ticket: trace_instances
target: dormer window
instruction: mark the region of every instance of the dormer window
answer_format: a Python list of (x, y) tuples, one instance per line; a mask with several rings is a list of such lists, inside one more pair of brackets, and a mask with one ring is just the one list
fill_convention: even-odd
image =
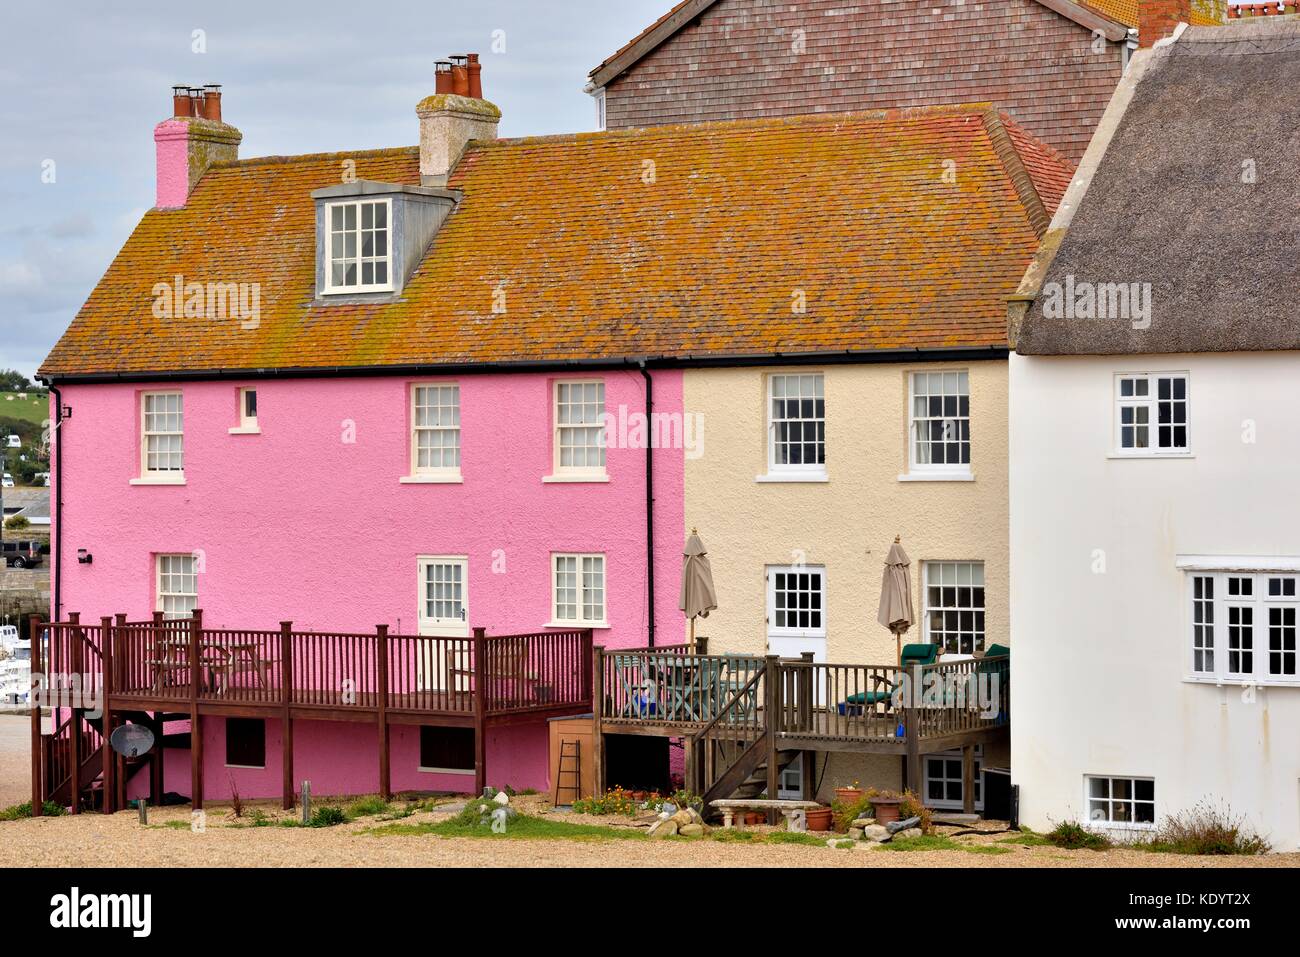
[(326, 293), (356, 293), (389, 291), (393, 289), (390, 246), (391, 199), (382, 199), (327, 204), (328, 228), (328, 268), (326, 274)]

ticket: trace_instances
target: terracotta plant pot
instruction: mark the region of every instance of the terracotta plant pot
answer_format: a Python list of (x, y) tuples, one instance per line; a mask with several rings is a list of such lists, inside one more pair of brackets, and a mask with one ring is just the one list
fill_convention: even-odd
[(857, 804), (866, 795), (862, 789), (850, 787), (843, 787), (834, 789), (834, 794), (839, 802), (846, 806), (851, 806)]
[(873, 812), (877, 823), (883, 825), (900, 820), (900, 810), (901, 798), (879, 798), (872, 801)]
[(748, 811), (743, 813), (744, 824), (748, 826), (757, 825), (762, 825), (767, 823), (767, 816), (764, 812)]
[(819, 808), (806, 811), (806, 823), (808, 831), (824, 832), (831, 830), (833, 814), (831, 808)]

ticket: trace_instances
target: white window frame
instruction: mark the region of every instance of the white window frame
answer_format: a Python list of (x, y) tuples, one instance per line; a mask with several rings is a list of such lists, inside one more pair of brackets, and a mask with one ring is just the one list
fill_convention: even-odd
[[(551, 620), (547, 627), (566, 628), (610, 628), (608, 618), (608, 562), (605, 553), (586, 553), (558, 552), (551, 555), (550, 566)], [(560, 618), (560, 564), (562, 560), (574, 560), (576, 618)], [(588, 606), (584, 564), (588, 561), (598, 561), (600, 565), (600, 617), (590, 617), (587, 613)]]
[(606, 111), (606, 89), (603, 86), (595, 91), (594, 96), (596, 106), (597, 120), (597, 129), (601, 131), (605, 131), (607, 122)]
[[(179, 390), (142, 391), (139, 395), (138, 411), (140, 426), (140, 478), (132, 480), (132, 484), (185, 484), (184, 457), (185, 453), (184, 430), (184, 393)], [(181, 469), (153, 470), (149, 468), (148, 453), (150, 436), (180, 436)], [(148, 419), (147, 409), (150, 399), (175, 396), (179, 401), (178, 413), (181, 420), (181, 427), (178, 432), (164, 431), (149, 431), (147, 427)]]
[[(470, 605), (468, 556), (462, 555), (420, 555), (417, 560), (417, 620), (418, 632), (421, 636), (438, 637), (466, 637), (470, 635), (469, 613)], [(460, 573), (460, 602), (462, 613), (460, 619), (435, 617), (427, 614), (427, 598), (428, 570), (436, 566), (457, 567)]]
[[(1249, 569), (1185, 567), (1184, 613), (1185, 681), (1223, 685), (1300, 687), (1300, 568)], [(1292, 623), (1276, 626), (1291, 630), (1292, 650), (1281, 649), (1283, 667), (1289, 655), (1295, 674), (1272, 674), (1272, 619), (1275, 612), (1285, 615), (1289, 610)], [(1243, 628), (1245, 611), (1249, 611), (1251, 667), (1249, 671), (1232, 669), (1233, 630)], [(1212, 652), (1213, 668), (1196, 670), (1196, 652), (1203, 644)], [(1197, 579), (1208, 579), (1212, 584), (1212, 598), (1197, 598)], [(1205, 603), (1202, 618), (1209, 614), (1209, 642), (1205, 642), (1205, 623), (1196, 621), (1197, 601)], [(1280, 578), (1282, 594), (1270, 594), (1271, 582)], [(1233, 595), (1232, 579), (1251, 583), (1250, 594), (1245, 594), (1244, 584), (1238, 584)], [(1242, 633), (1237, 630), (1238, 652), (1242, 651)], [(1241, 609), (1234, 623), (1233, 609)], [(1290, 582), (1291, 594), (1285, 593)]]
[[(773, 373), (766, 375), (764, 384), (765, 406), (764, 418), (766, 434), (766, 474), (757, 478), (761, 482), (796, 482), (800, 481), (823, 482), (828, 481), (828, 462), (826, 378), (824, 372), (812, 370)], [(820, 418), (799, 419), (804, 422), (820, 422), (822, 429), (822, 462), (791, 464), (777, 463), (777, 422), (774, 412), (776, 384), (778, 380), (801, 380), (807, 378), (819, 380), (821, 385), (822, 414)], [(802, 400), (802, 381), (800, 396)]]
[[(193, 609), (198, 607), (198, 558), (192, 553), (156, 553), (155, 558), (155, 610), (162, 613), (170, 619), (182, 619), (191, 617)], [(164, 578), (186, 574), (194, 580), (194, 589), (193, 593), (164, 590)], [(168, 613), (166, 598), (193, 598), (194, 602), (189, 611), (183, 614)], [(192, 562), (192, 572), (169, 570), (164, 573), (164, 566), (175, 560)]]
[[(916, 415), (917, 379), (921, 376), (956, 376), (959, 391), (963, 379), (965, 383), (966, 414), (962, 415), (960, 409), (961, 392), (957, 391), (958, 411), (955, 416), (942, 415), (937, 418), (945, 422), (945, 432), (951, 423), (956, 425), (958, 432), (956, 442), (969, 446), (968, 459), (973, 458), (973, 442), (971, 438), (970, 393), (970, 375), (968, 369), (913, 370), (908, 375), (907, 414), (909, 475), (939, 478), (968, 478), (971, 474), (971, 462), (961, 463), (925, 463), (918, 460), (918, 445), (917, 426), (919, 421), (933, 421), (936, 417), (928, 415), (919, 419)], [(966, 439), (960, 436), (962, 422), (966, 424)], [(943, 384), (946, 390), (946, 377)]]
[[(324, 243), (323, 269), (324, 273), (323, 292), (328, 295), (363, 294), (394, 291), (395, 286), (393, 252), (393, 222), (391, 198), (358, 197), (323, 204), (323, 222)], [(333, 281), (334, 246), (333, 209), (356, 206), (356, 226), (354, 231), (357, 236), (356, 259), (359, 282), (355, 285), (335, 285)], [(361, 252), (361, 205), (383, 205), (386, 210), (386, 252), (384, 256), (362, 257)], [(384, 261), (387, 268), (387, 282), (366, 284), (361, 282), (362, 258), (375, 262)]]
[[(822, 565), (781, 566), (767, 566), (765, 570), (766, 584), (766, 625), (768, 638), (827, 639), (827, 593), (826, 568)], [(820, 625), (811, 625), (812, 602), (809, 603), (809, 625), (805, 627), (798, 625), (781, 624), (777, 624), (777, 575), (798, 575), (802, 574), (817, 575), (818, 584), (815, 589), (810, 586), (807, 590), (809, 595), (816, 594), (819, 599)], [(804, 589), (796, 587), (794, 594), (801, 594)]]
[[(1140, 371), (1118, 372), (1113, 375), (1113, 425), (1112, 456), (1124, 458), (1186, 458), (1192, 456), (1191, 429), (1192, 408), (1190, 373), (1185, 371)], [(1186, 445), (1179, 447), (1159, 448), (1159, 383), (1160, 379), (1181, 380), (1184, 384), (1184, 400), (1185, 417)], [(1125, 408), (1146, 409), (1150, 444), (1145, 448), (1123, 448), (1122, 441), (1124, 424), (1122, 419)], [(1122, 383), (1127, 380), (1144, 380), (1147, 384), (1147, 395), (1142, 398), (1121, 396)]]
[[(583, 379), (559, 379), (554, 381), (551, 388), (552, 462), (552, 473), (543, 479), (547, 482), (607, 482), (608, 437), (605, 431), (608, 418), (608, 388), (604, 378), (587, 378)], [(559, 412), (561, 391), (563, 387), (585, 386), (597, 383), (601, 388), (602, 419), (600, 423), (561, 424)], [(562, 430), (568, 428), (601, 428), (598, 447), (604, 460), (599, 466), (566, 466), (561, 464), (562, 440)]]
[[(1154, 794), (1155, 778), (1150, 776), (1137, 775), (1085, 774), (1083, 778), (1083, 798), (1081, 822), (1090, 829), (1148, 831), (1156, 827), (1157, 806)], [(1114, 804), (1118, 802), (1133, 805), (1135, 816), (1137, 804), (1150, 804), (1152, 812), (1151, 822), (1119, 821), (1113, 819)], [(1105, 801), (1109, 807), (1110, 818), (1104, 819), (1092, 818), (1092, 801)], [(1093, 798), (1091, 785), (1094, 780), (1104, 780), (1108, 782), (1108, 796), (1104, 798)], [(1114, 798), (1114, 785), (1117, 780), (1130, 783), (1132, 798)], [(1150, 800), (1144, 799), (1139, 800), (1136, 795), (1138, 782), (1150, 782), (1152, 786), (1152, 796)]]
[[(462, 479), (461, 464), (463, 451), (461, 443), (462, 430), (461, 415), (462, 392), (459, 381), (443, 380), (412, 382), (409, 391), (409, 475), (402, 478), (402, 483), (460, 483)], [(417, 414), (419, 390), (428, 388), (445, 389), (450, 388), (455, 390), (455, 424), (450, 426), (420, 427), (417, 423)], [(457, 462), (456, 466), (424, 467), (419, 466), (419, 434), (421, 430), (435, 432), (454, 432), (456, 437), (456, 456)]]
[[(972, 620), (972, 633), (978, 632), (982, 637), (985, 650), (989, 645), (987, 623), (988, 598), (986, 572), (986, 564), (983, 560), (961, 559), (936, 559), (922, 562), (921, 608), (922, 634), (925, 642), (933, 644), (938, 643), (931, 629), (930, 615), (932, 611), (944, 612), (955, 611), (960, 615), (965, 609), (960, 605), (949, 606), (945, 605), (931, 607), (929, 588), (934, 587), (967, 587), (984, 589), (984, 603), (978, 607), (973, 605), (969, 610), (972, 614), (984, 614), (983, 627), (978, 629)], [(959, 574), (955, 584), (948, 586), (941, 583), (931, 584), (931, 573), (945, 566), (968, 566), (972, 568), (971, 585), (961, 586)], [(972, 638), (972, 652), (951, 651), (941, 646), (941, 654), (949, 661), (958, 661), (973, 658), (975, 651), (984, 650), (976, 647), (976, 640)], [(975, 584), (974, 568), (979, 568), (979, 584)]]
[[(964, 810), (964, 771), (959, 769), (956, 781), (962, 789), (962, 796), (955, 800), (947, 799), (932, 799), (929, 795), (929, 787), (932, 780), (929, 763), (931, 759), (944, 762), (944, 775), (938, 779), (946, 783), (954, 780), (947, 776), (946, 769), (947, 762), (956, 760), (960, 767), (963, 761), (962, 749), (958, 748), (939, 752), (926, 753), (922, 755), (922, 787), (921, 796), (923, 804), (928, 807), (944, 810)], [(977, 812), (984, 809), (983, 745), (975, 745), (974, 764), (974, 785), (976, 793), (973, 807)]]
[(255, 435), (261, 432), (257, 414), (250, 416), (247, 413), (248, 396), (251, 394), (257, 396), (259, 389), (255, 387), (242, 387), (237, 390), (237, 412), (240, 424), (236, 427), (229, 430), (231, 435)]

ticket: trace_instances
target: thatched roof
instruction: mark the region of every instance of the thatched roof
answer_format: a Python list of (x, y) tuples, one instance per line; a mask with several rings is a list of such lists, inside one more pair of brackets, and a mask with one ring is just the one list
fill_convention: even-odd
[[(1300, 18), (1260, 18), (1235, 22), (1225, 27), (1187, 28), (1175, 42), (1151, 52), (1149, 61), (1131, 65), (1138, 73), (1131, 100), (1120, 114), (1127, 91), (1121, 86), (1111, 107), (1119, 117), (1113, 136), (1090, 177), (1088, 155), (1021, 289), (1022, 299), (1037, 293), (1016, 329), (1016, 307), (1012, 308), (1012, 336), (1020, 354), (1130, 354), (1300, 349)], [(1087, 284), (1122, 284), (1139, 305), (1149, 283), (1149, 327), (1131, 307), (1128, 313), (1103, 318), (1078, 318), (1078, 310), (1063, 311), (1064, 290), (1087, 299)], [(1120, 285), (1107, 286), (1093, 301), (1117, 302)]]

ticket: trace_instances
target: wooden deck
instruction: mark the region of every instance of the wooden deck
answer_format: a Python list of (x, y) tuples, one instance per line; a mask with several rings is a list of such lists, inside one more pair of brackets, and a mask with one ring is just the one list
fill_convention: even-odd
[[(366, 722), (375, 726), (380, 769), (377, 791), (390, 796), (389, 729), (393, 724), (468, 727), (475, 730), (476, 788), (481, 791), (486, 779), (486, 732), (488, 728), (584, 713), (590, 709), (593, 659), (591, 630), (559, 630), (521, 635), (489, 636), (480, 628), (465, 638), (389, 634), (385, 625), (368, 634), (301, 632), (285, 621), (276, 631), (204, 629), (201, 610), (190, 619), (129, 622), (124, 616), (83, 624), (75, 614), (67, 622), (36, 625), (32, 672), (51, 684), (33, 696), (55, 710), (55, 734), (41, 737), (38, 709), (33, 711), (33, 774), (35, 807), (52, 794), (80, 795), (96, 777), (102, 785), (106, 811), (125, 803), (121, 761), (102, 742), (123, 719), (161, 726), (163, 720), (190, 719), (193, 732), (208, 717), (257, 717), (282, 721), (283, 796), (286, 808), (294, 801), (293, 724), (298, 720)], [(203, 807), (202, 733), (190, 734), (193, 804)], [(154, 773), (152, 791), (161, 792), (161, 773)]]
[(769, 751), (768, 767), (777, 766), (777, 753), (833, 751), (896, 755), (904, 760), (906, 781), (920, 782), (920, 755), (1007, 739), (1010, 721), (1009, 658), (1003, 657), (964, 660), (903, 669), (896, 666), (814, 663), (809, 655), (800, 659), (704, 654), (683, 647), (596, 652), (597, 694), (593, 703), (598, 735), (621, 734), (684, 738), (689, 761), (698, 765), (693, 778), (706, 787), (736, 761), (736, 756), (761, 743)]

